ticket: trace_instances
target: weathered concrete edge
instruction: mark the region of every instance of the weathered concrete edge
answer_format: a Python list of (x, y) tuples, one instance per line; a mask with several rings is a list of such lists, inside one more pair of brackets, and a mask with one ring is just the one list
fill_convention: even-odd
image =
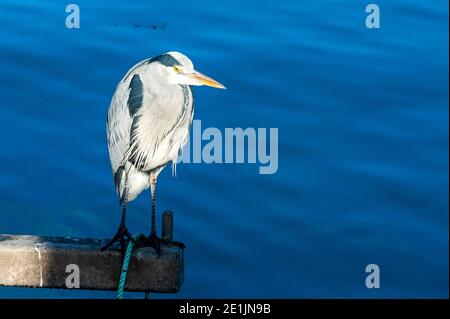
[[(0, 235), (0, 286), (5, 286), (67, 289), (66, 280), (72, 271), (66, 269), (67, 265), (76, 264), (80, 270), (80, 289), (109, 290), (116, 290), (121, 268), (120, 254), (115, 250), (109, 250), (103, 253), (99, 250), (104, 241), (96, 239), (82, 238), (4, 235)], [(146, 291), (172, 293), (179, 291), (183, 282), (184, 270), (184, 261), (183, 250), (176, 246), (162, 245), (162, 252), (159, 258), (152, 248), (143, 248), (136, 250), (132, 258), (128, 275), (126, 290), (131, 291)]]

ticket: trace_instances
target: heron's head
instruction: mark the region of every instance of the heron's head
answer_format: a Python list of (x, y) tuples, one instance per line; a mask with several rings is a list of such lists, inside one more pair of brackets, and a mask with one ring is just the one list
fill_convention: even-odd
[(223, 85), (217, 81), (195, 70), (192, 61), (188, 57), (178, 52), (172, 51), (163, 54), (153, 59), (159, 62), (164, 69), (165, 76), (170, 83), (173, 84), (189, 85), (200, 86), (204, 85), (216, 88), (225, 89)]

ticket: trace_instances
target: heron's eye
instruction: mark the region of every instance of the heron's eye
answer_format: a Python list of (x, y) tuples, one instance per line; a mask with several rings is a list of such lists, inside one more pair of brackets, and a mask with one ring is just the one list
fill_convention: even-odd
[(181, 71), (181, 70), (180, 66), (176, 65), (174, 65), (173, 68), (174, 71), (178, 73)]

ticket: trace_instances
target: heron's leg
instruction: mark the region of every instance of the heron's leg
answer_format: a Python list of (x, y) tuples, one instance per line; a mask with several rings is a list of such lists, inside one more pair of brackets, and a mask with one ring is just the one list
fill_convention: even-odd
[(100, 250), (103, 251), (107, 249), (116, 242), (119, 241), (121, 248), (121, 254), (123, 258), (126, 248), (127, 240), (135, 241), (134, 240), (127, 228), (125, 223), (126, 221), (126, 217), (128, 201), (128, 187), (126, 184), (125, 186), (123, 194), (121, 201), (122, 211), (121, 222), (118, 229), (116, 233), (111, 240), (106, 243)]
[(151, 231), (150, 235), (155, 235), (156, 237), (156, 189), (157, 177), (152, 172), (150, 175), (150, 181), (151, 201)]
[(150, 180), (151, 202), (151, 231), (146, 244), (149, 246), (153, 247), (158, 254), (159, 255), (161, 251), (160, 247), (161, 239), (157, 237), (156, 230), (156, 198), (155, 200), (156, 190), (157, 176), (154, 172), (150, 172)]
[[(151, 172), (150, 177), (150, 183), (151, 199), (152, 213), (151, 228), (151, 232), (148, 238), (147, 245), (152, 247), (156, 250), (159, 256), (161, 251), (160, 246), (162, 240), (157, 236), (156, 231), (155, 219), (156, 211), (155, 207), (156, 205), (156, 192), (157, 174)], [(186, 247), (182, 242), (171, 241), (170, 244), (177, 246), (183, 249)]]

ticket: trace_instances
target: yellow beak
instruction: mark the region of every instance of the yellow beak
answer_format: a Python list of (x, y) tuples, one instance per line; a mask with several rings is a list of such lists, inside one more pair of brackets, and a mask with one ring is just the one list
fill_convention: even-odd
[(197, 71), (195, 71), (191, 73), (188, 75), (200, 84), (198, 85), (204, 85), (216, 88), (222, 89), (226, 89), (226, 87), (217, 81)]

